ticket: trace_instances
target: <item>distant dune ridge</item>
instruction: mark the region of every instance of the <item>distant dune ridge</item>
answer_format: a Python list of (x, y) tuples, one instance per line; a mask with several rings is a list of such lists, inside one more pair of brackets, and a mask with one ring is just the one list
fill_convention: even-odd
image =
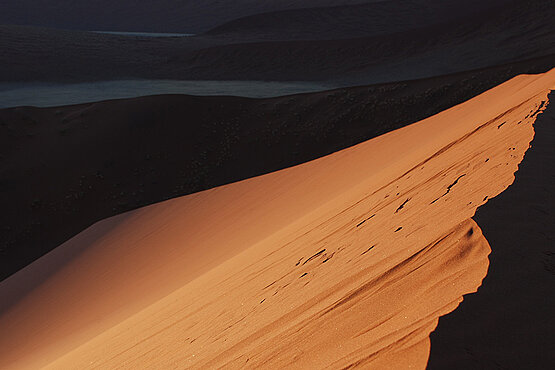
[[(124, 79), (321, 81), (328, 81), (338, 86), (370, 84), (422, 78), (486, 67), (555, 54), (555, 31), (552, 20), (555, 4), (550, 0), (498, 0), (494, 1), (422, 0), (393, 0), (353, 5), (335, 2), (336, 7), (313, 7), (303, 1), (305, 8), (259, 14), (233, 20), (194, 37), (158, 39), (112, 35), (44, 28), (9, 25), (0, 26), (0, 81), (20, 81), (67, 82)], [(197, 2), (207, 6), (208, 2)]]
[(0, 280), (4, 279), (98, 221), (127, 211), (175, 197), (189, 194), (300, 164), (351, 146), (431, 116), (469, 99), (519, 74), (546, 72), (553, 66), (554, 57), (545, 57), (489, 68), (419, 80), (358, 87), (267, 99), (251, 99), (236, 97), (199, 97), (183, 95), (151, 96), (45, 109), (22, 107), (0, 110), (0, 191), (4, 196), (0, 218)]
[[(4, 211), (0, 215), (0, 369), (130, 368), (395, 368), (465, 369), (482, 367), (549, 368), (555, 361), (553, 217), (553, 106), (555, 39), (554, 0), (178, 0), (40, 0), (7, 0), (0, 3), (0, 88), (21, 84), (114, 81), (118, 79), (309, 81), (341, 89), (267, 99), (160, 95), (44, 109), (21, 107), (0, 110), (0, 192)], [(91, 30), (196, 33), (190, 37), (157, 38), (96, 33)]]
[(506, 6), (511, 6), (511, 0), (494, 0), (486, 2), (478, 0), (455, 1), (449, 0), (392, 0), (387, 1), (361, 1), (356, 4), (342, 4), (338, 1), (334, 6), (318, 7), (304, 7), (297, 9), (280, 10), (247, 16), (232, 20), (217, 26), (203, 33), (207, 35), (222, 35), (237, 34), (246, 37), (254, 35), (267, 39), (340, 39), (358, 37), (385, 36), (410, 30), (430, 29), (448, 24), (452, 27), (459, 27), (461, 21), (479, 23), (484, 23), (488, 17), (495, 17), (495, 12), (503, 11)]
[(115, 1), (103, 0), (90, 1), (80, 0), (43, 0), (39, 2), (31, 0), (4, 0), (0, 7), (0, 23), (8, 24), (31, 25), (84, 30), (135, 31), (199, 33), (230, 20), (252, 14), (277, 10), (304, 7), (312, 7), (370, 2), (373, 0), (254, 0), (208, 0), (204, 1), (192, 0), (144, 0), (140, 1), (126, 0)]
[(146, 207), (99, 222), (0, 284), (0, 302), (5, 302), (0, 315), (0, 368), (14, 368), (47, 366), (51, 368), (136, 367), (168, 368), (172, 366), (198, 368), (222, 366), (241, 367), (310, 366), (425, 367), (429, 355), (429, 334), (436, 326), (438, 317), (455, 309), (464, 295), (476, 291), (487, 271), (490, 248), (479, 227), (471, 218), (479, 206), (509, 187), (534, 135), (533, 121), (547, 107), (549, 90), (555, 88), (555, 69), (542, 75), (521, 75), (475, 98), (422, 121), (305, 164)]

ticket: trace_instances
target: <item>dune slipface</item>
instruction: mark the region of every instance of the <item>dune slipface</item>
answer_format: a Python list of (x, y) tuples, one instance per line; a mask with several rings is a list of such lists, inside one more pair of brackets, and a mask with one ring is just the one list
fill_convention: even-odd
[(1, 310), (0, 359), (1, 368), (49, 367), (70, 368), (277, 367), (344, 367), (360, 365), (372, 368), (425, 368), (428, 359), (430, 334), (440, 316), (454, 310), (464, 295), (476, 291), (487, 271), (490, 248), (478, 225), (471, 219), (476, 209), (510, 185), (534, 134), (532, 123), (547, 103), (548, 92), (555, 84), (555, 70), (544, 74), (519, 76), (459, 106), (417, 123), (306, 164), (150, 206), (97, 223), (36, 262), (0, 284)]

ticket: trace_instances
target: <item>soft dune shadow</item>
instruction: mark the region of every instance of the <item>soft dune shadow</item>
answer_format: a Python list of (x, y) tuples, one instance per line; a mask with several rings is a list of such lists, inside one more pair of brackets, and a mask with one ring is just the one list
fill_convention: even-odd
[[(474, 218), (481, 227), (492, 247), (489, 272), (477, 294), (468, 296), (456, 311), (440, 319), (438, 329), (430, 335), (432, 343), (428, 369), (468, 369), (472, 368), (543, 369), (550, 368), (555, 361), (555, 343), (553, 335), (555, 331), (555, 290), (553, 285), (555, 270), (555, 254), (554, 205), (552, 192), (555, 187), (555, 108), (552, 102), (534, 124), (536, 135), (516, 175), (516, 180), (507, 190), (478, 210)], [(553, 91), (549, 98), (555, 98)]]

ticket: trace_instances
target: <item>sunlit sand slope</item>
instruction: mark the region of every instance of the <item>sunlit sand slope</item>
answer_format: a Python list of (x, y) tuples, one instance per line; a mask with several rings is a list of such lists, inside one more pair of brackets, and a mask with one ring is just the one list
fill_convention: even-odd
[(151, 206), (100, 222), (0, 284), (1, 310), (0, 367), (103, 368), (245, 367), (337, 367), (360, 365), (377, 368), (424, 368), (429, 354), (429, 334), (436, 326), (438, 317), (455, 309), (464, 294), (476, 291), (487, 271), (490, 247), (472, 217), (477, 207), (509, 186), (534, 134), (532, 123), (547, 103), (548, 92), (555, 84), (555, 70), (542, 75), (519, 76), (467, 102), (422, 121), (320, 159), (299, 166)]

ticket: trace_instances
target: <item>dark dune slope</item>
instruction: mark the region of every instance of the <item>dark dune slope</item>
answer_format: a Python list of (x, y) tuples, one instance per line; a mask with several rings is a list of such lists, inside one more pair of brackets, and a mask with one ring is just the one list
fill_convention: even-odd
[[(504, 192), (478, 210), (474, 218), (492, 247), (489, 270), (477, 294), (466, 296), (457, 310), (446, 316), (440, 318), (438, 327), (431, 337), (431, 352), (428, 369), (550, 369), (555, 362), (555, 282), (555, 223), (553, 190), (555, 185), (555, 107), (550, 103), (545, 112), (540, 115), (534, 125), (535, 137), (516, 175), (515, 182)], [(552, 91), (550, 99), (555, 95)]]
[[(477, 7), (481, 11), (457, 11), (433, 1), (418, 17), (407, 17), (417, 0), (394, 2), (400, 9), (390, 9), (379, 16), (371, 11), (353, 11), (348, 6), (331, 22), (327, 22), (329, 16), (313, 17), (314, 8), (288, 12), (282, 23), (278, 22), (275, 29), (257, 29), (267, 15), (260, 15), (243, 20), (236, 26), (230, 24), (216, 32), (194, 37), (157, 39), (136, 37), (128, 37), (25, 27), (5, 26), (0, 28), (0, 81), (94, 81), (99, 80), (145, 78), (189, 80), (228, 80), (327, 81), (339, 86), (370, 84), (422, 78), (486, 67), (549, 55), (555, 53), (555, 32), (551, 16), (555, 7), (551, 0), (507, 1), (500, 5), (496, 2)], [(330, 12), (329, 8), (322, 8), (318, 12)]]
[(494, 0), (486, 2), (478, 0), (457, 1), (453, 0), (398, 0), (396, 1), (381, 1), (362, 4), (324, 7), (284, 10), (248, 16), (233, 20), (208, 31), (207, 35), (233, 34), (244, 37), (255, 35), (275, 39), (339, 39), (357, 37), (383, 36), (416, 29), (440, 25), (447, 30), (446, 24), (464, 19), (467, 23), (470, 16), (474, 21), (482, 22), (502, 11), (507, 6), (511, 4), (512, 0)]
[(5, 278), (98, 220), (141, 206), (279, 169), (313, 159), (422, 119), (466, 100), (518, 74), (544, 72), (553, 66), (553, 57), (494, 68), (425, 80), (343, 89), (335, 91), (267, 99), (252, 99), (229, 97), (157, 96), (44, 109), (25, 107), (0, 110), (0, 192), (4, 211), (0, 215), (0, 277)]
[(0, 23), (9, 24), (29, 25), (84, 30), (141, 31), (198, 33), (230, 20), (247, 15), (283, 9), (361, 3), (366, 0), (262, 0), (258, 1), (246, 0), (179, 0), (143, 0), (139, 1), (129, 0), (44, 0), (40, 1), (32, 0), (3, 0), (0, 4)]
[[(193, 57), (183, 60), (184, 64), (193, 64), (196, 75), (202, 78), (246, 76), (250, 79), (275, 79), (340, 80), (369, 83), (428, 77), (442, 73), (454, 73), (459, 71), (496, 65), (549, 54), (555, 52), (555, 28), (552, 21), (555, 5), (552, 1), (534, 0), (525, 2), (517, 1), (494, 2), (478, 7), (479, 11), (461, 11), (436, 3), (414, 18), (410, 17), (412, 2), (401, 2), (406, 8), (392, 8), (382, 14), (373, 13), (371, 6), (345, 7), (338, 9), (302, 10), (255, 16), (225, 25), (209, 33), (229, 37), (233, 36), (246, 41), (202, 49), (193, 53)], [(260, 26), (260, 38), (266, 38), (264, 43), (251, 37)], [(332, 22), (325, 21), (335, 12), (339, 14)], [(319, 13), (323, 18), (313, 17), (314, 12)]]
[[(161, 77), (179, 79), (185, 77), (179, 71), (180, 64), (173, 61), (176, 57), (194, 49), (197, 44), (196, 39), (127, 37), (115, 35), (19, 26), (0, 26), (0, 81), (87, 81), (121, 79), (136, 77), (152, 78)], [(199, 46), (205, 46), (204, 42)]]

